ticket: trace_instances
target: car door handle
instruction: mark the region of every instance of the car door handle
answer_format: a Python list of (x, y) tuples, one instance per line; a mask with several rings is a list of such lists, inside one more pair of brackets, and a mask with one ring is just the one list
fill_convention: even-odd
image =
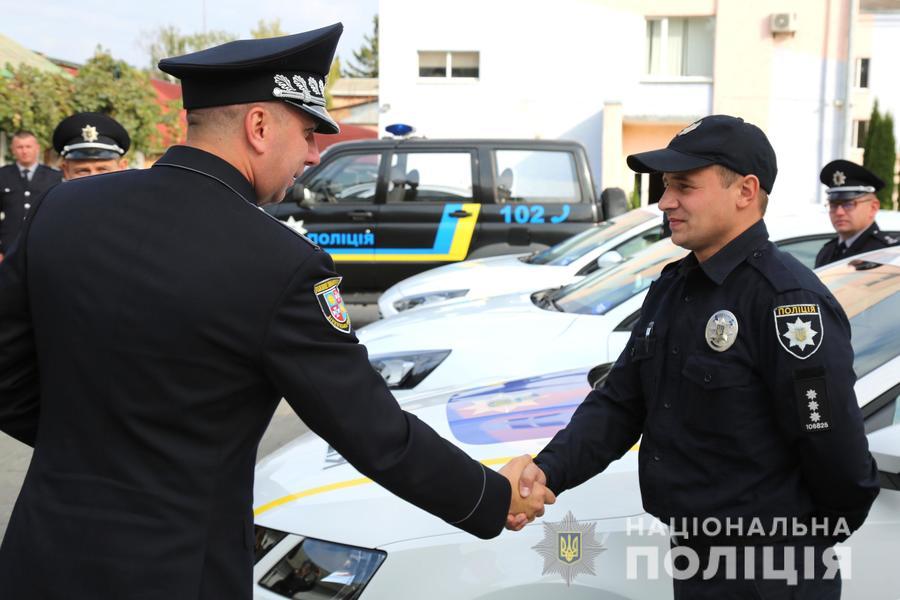
[(358, 221), (363, 220), (371, 220), (373, 217), (373, 212), (364, 210), (353, 210), (348, 213), (351, 219)]
[(450, 215), (448, 216), (456, 218), (461, 218), (471, 216), (471, 213), (467, 211), (459, 209), (448, 214)]

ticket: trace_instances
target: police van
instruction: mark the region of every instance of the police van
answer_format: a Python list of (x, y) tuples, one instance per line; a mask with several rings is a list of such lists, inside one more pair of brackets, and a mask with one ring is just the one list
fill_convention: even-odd
[[(573, 141), (412, 139), (358, 141), (336, 144), (323, 154), (320, 164), (305, 171), (282, 203), (268, 209), (271, 214), (304, 234), (330, 253), (343, 280), (343, 292), (379, 292), (411, 275), (436, 266), (475, 257), (527, 252), (557, 243), (604, 219), (607, 214), (595, 191), (584, 147)], [(624, 211), (624, 193), (612, 196)]]

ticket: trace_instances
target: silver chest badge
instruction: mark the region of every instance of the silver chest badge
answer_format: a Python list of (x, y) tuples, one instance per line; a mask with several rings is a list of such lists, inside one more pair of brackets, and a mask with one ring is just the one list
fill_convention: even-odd
[(722, 352), (727, 350), (733, 345), (736, 340), (739, 328), (737, 320), (735, 316), (732, 312), (725, 310), (719, 310), (712, 315), (708, 321), (706, 326), (705, 333), (706, 340), (710, 348), (718, 352)]

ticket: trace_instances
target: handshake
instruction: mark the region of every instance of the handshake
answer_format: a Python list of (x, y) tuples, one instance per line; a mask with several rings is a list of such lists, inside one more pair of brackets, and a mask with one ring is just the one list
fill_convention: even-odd
[(554, 494), (546, 485), (546, 478), (543, 472), (532, 460), (530, 456), (526, 454), (512, 460), (499, 470), (499, 473), (507, 478), (511, 484), (512, 492), (510, 508), (505, 527), (513, 531), (518, 531), (537, 517), (543, 516), (545, 505), (553, 504), (557, 500)]

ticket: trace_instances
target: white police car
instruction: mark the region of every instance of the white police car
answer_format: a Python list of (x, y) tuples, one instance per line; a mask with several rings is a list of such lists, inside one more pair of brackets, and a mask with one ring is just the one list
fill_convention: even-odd
[[(257, 465), (254, 504), (257, 528), (254, 596), (259, 600), (291, 598), (361, 598), (366, 600), (426, 597), (430, 600), (574, 598), (658, 599), (671, 597), (671, 582), (663, 566), (669, 539), (643, 511), (637, 476), (637, 452), (631, 451), (601, 474), (561, 496), (542, 518), (518, 533), (507, 532), (487, 542), (460, 531), (383, 490), (356, 471), (314, 434), (306, 434)], [(818, 272), (850, 316), (859, 379), (855, 390), (865, 418), (871, 449), (882, 471), (882, 490), (864, 526), (843, 545), (841, 566), (845, 598), (888, 598), (900, 588), (900, 571), (895, 566), (900, 534), (900, 318), (900, 247), (841, 261)], [(589, 389), (583, 368), (574, 371), (548, 372), (487, 386), (409, 397), (405, 407), (478, 460), (497, 468), (516, 455), (538, 452), (568, 420)], [(563, 564), (551, 551), (549, 559), (538, 551), (549, 546), (558, 553), (556, 531), (569, 512), (583, 531), (581, 560), (568, 585), (558, 570)], [(635, 548), (658, 559), (656, 568), (628, 556)]]
[(654, 204), (649, 207), (633, 210), (622, 215), (597, 224), (566, 240), (541, 251), (530, 254), (506, 255), (471, 260), (445, 265), (411, 276), (388, 288), (378, 299), (379, 311), (383, 317), (389, 317), (410, 309), (458, 299), (469, 300), (521, 291), (560, 287), (601, 269), (615, 264), (663, 238), (663, 214)]
[[(558, 290), (542, 290), (535, 286), (528, 291), (459, 303), (447, 303), (418, 309), (360, 328), (358, 338), (367, 346), (372, 364), (385, 378), (397, 397), (402, 398), (410, 393), (451, 388), (482, 381), (522, 377), (534, 373), (589, 367), (614, 360), (624, 347), (648, 288), (666, 264), (684, 256), (687, 252), (665, 239), (616, 266), (593, 274)], [(826, 212), (817, 208), (800, 213), (766, 218), (770, 238), (810, 267), (819, 249), (834, 233)], [(900, 213), (882, 213), (885, 230), (900, 229)]]

